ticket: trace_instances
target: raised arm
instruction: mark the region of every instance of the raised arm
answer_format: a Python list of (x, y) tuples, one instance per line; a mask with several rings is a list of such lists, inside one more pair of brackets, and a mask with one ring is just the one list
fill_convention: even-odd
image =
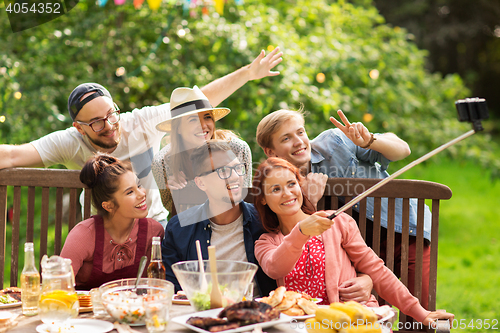
[(38, 152), (35, 148), (31, 143), (20, 145), (0, 145), (0, 169), (8, 168), (13, 167), (44, 167), (42, 160)]
[(216, 106), (249, 81), (263, 78), (269, 76), (275, 76), (281, 74), (277, 71), (270, 71), (281, 62), (283, 53), (279, 51), (279, 47), (277, 47), (265, 57), (265, 50), (262, 50), (255, 60), (250, 64), (243, 67), (221, 78), (215, 80), (202, 88), (202, 91), (209, 100), (212, 106)]
[(394, 161), (400, 160), (408, 156), (411, 152), (408, 144), (393, 133), (387, 133), (374, 135), (374, 140), (372, 140), (372, 135), (365, 125), (359, 122), (351, 124), (341, 110), (336, 111), (344, 124), (340, 122), (333, 117), (330, 117), (330, 121), (344, 133), (353, 143), (362, 148), (371, 149), (380, 153), (389, 160)]

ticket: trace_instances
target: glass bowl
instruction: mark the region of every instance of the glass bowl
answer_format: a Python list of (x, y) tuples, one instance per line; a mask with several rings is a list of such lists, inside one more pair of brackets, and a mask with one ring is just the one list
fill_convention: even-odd
[[(224, 307), (230, 304), (241, 301), (258, 268), (255, 264), (246, 262), (223, 260), (217, 260), (217, 277), (222, 296), (222, 302)], [(189, 261), (179, 262), (172, 265), (172, 269), (178, 281), (190, 302), (197, 312), (210, 309), (210, 295), (212, 286), (212, 282), (209, 260), (204, 260), (203, 262), (207, 284), (207, 290), (201, 290), (202, 280), (198, 262), (197, 260)]]
[(143, 303), (143, 296), (148, 295), (154, 295), (163, 298), (168, 298), (170, 308), (171, 304), (171, 300), (174, 293), (174, 285), (170, 282), (165, 280), (150, 278), (141, 278), (136, 291), (137, 297), (135, 295), (133, 290), (135, 284), (136, 278), (130, 278), (117, 280), (106, 283), (99, 287), (100, 292), (103, 305), (110, 316), (120, 323), (125, 323), (134, 326), (141, 325), (145, 325), (145, 311)]

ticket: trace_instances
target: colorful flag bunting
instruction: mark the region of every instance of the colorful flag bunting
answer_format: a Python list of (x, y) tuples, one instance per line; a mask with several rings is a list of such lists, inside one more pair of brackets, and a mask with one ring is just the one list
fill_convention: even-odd
[(135, 9), (139, 9), (142, 5), (144, 1), (145, 0), (134, 0), (133, 2)]
[(161, 0), (147, 0), (148, 4), (150, 9), (155, 10), (156, 10), (160, 7), (161, 3)]
[(215, 0), (215, 8), (217, 12), (221, 15), (223, 15), (224, 9), (224, 0)]

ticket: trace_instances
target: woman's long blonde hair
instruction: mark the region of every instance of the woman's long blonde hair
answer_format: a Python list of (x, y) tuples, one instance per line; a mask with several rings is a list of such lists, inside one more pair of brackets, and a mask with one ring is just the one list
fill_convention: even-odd
[[(186, 149), (179, 131), (180, 127), (181, 127), (182, 117), (181, 118), (173, 119), (171, 127), (170, 149), (167, 153), (170, 159), (169, 164), (173, 174), (174, 178), (178, 178), (179, 172), (183, 171), (188, 181), (195, 178), (194, 177), (190, 156), (193, 149)], [(239, 138), (238, 134), (230, 130), (216, 129), (214, 120), (214, 135), (209, 139), (215, 139), (228, 141), (232, 138)], [(213, 120), (214, 118), (212, 112), (209, 112)]]

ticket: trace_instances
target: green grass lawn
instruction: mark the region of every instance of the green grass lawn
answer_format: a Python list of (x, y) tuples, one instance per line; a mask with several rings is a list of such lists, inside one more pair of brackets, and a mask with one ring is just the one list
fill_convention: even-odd
[[(464, 329), (458, 331), (469, 332), (500, 332), (500, 180), (492, 181), (489, 173), (472, 163), (462, 163), (446, 160), (441, 161), (436, 157), (424, 165), (420, 165), (404, 174), (404, 178), (418, 179), (438, 182), (449, 186), (453, 192), (452, 199), (442, 202), (440, 218), (437, 298), (437, 309), (444, 309), (455, 314), (455, 317)], [(490, 324), (496, 322), (496, 330), (478, 327), (479, 322), (484, 323), (484, 319), (489, 319)], [(475, 320), (473, 326), (470, 320)]]

